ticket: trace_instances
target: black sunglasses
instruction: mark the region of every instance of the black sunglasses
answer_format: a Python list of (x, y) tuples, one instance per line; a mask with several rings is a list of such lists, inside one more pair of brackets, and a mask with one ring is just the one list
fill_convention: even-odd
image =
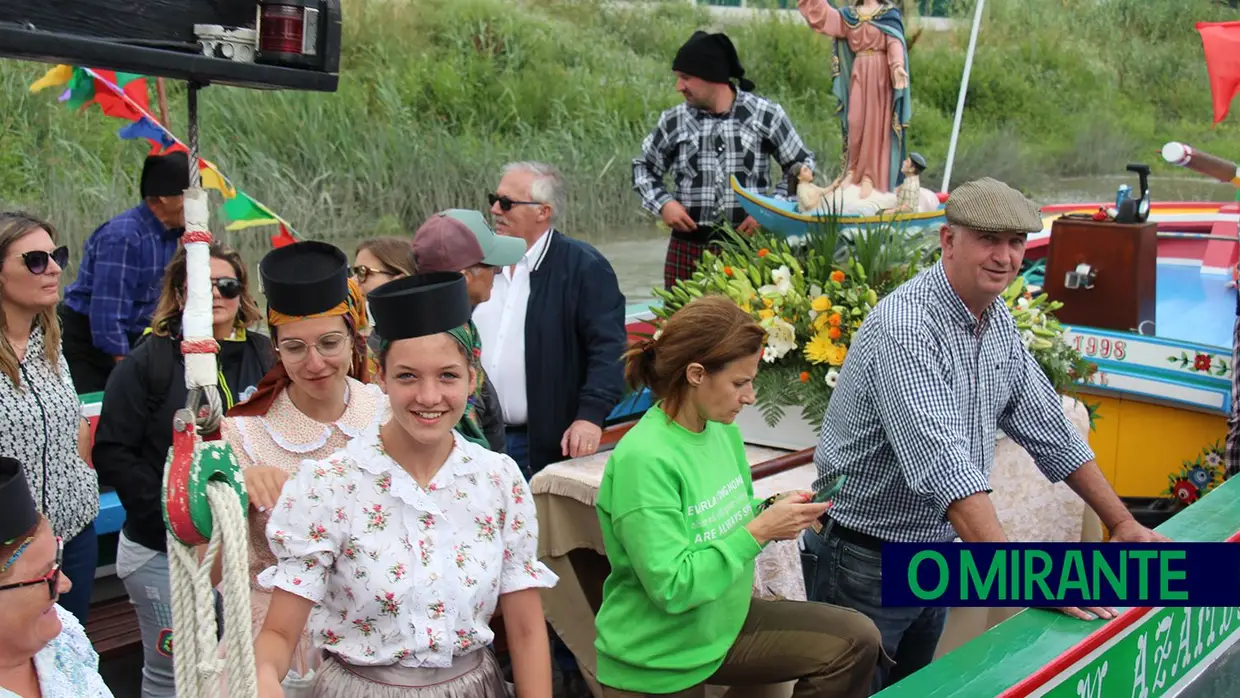
[(488, 193), (487, 198), (491, 207), (499, 203), (501, 210), (508, 213), (515, 205), (544, 205), (540, 202), (534, 201), (522, 201), (514, 200), (507, 196), (498, 196), (493, 193)]
[(55, 600), (58, 596), (58, 583), (61, 572), (63, 553), (63, 538), (56, 536), (57, 551), (54, 565), (48, 573), (42, 577), (0, 586), (0, 591), (44, 584), (48, 585), (49, 595), (49, 600)]
[(219, 290), (221, 296), (226, 299), (234, 299), (241, 295), (243, 288), (242, 284), (238, 279), (230, 277), (224, 277), (216, 279), (212, 279), (211, 284)]
[(59, 268), (65, 269), (68, 263), (69, 251), (67, 246), (61, 246), (50, 252), (40, 250), (23, 253), (21, 257), (25, 266), (32, 274), (41, 275), (47, 271), (49, 259), (54, 260)]

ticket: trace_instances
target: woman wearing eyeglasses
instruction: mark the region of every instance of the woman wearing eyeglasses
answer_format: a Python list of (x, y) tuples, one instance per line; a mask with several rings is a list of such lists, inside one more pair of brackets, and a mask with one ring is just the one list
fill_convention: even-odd
[[(181, 247), (167, 267), (150, 327), (124, 361), (119, 362), (107, 380), (92, 456), (102, 483), (114, 488), (126, 511), (126, 521), (118, 539), (116, 569), (137, 612), (144, 651), (142, 691), (144, 697), (176, 695), (171, 649), (173, 632), (170, 583), (161, 493), (165, 462), (172, 442), (174, 413), (186, 406), (188, 392), (181, 346), (181, 322), (186, 299), (187, 273), (186, 251)], [(219, 344), (217, 386), (225, 409), (251, 395), (274, 361), (270, 339), (247, 329), (260, 319), (259, 309), (249, 292), (247, 267), (237, 252), (216, 242), (209, 247), (213, 334)]]
[(71, 590), (72, 582), (62, 573), (63, 539), (54, 534), (52, 525), (38, 512), (21, 463), (13, 459), (0, 457), (0, 696), (27, 698), (113, 698), (98, 672), (98, 658), (79, 621), (55, 601)]
[[(305, 241), (273, 250), (262, 261), (259, 268), (268, 305), (267, 318), (278, 359), (251, 399), (231, 409), (220, 430), (243, 467), (250, 506), (248, 514), (253, 629), (256, 635), (266, 615), (271, 593), (257, 586), (255, 576), (275, 561), (265, 534), (266, 523), (287, 479), (296, 473), (302, 460), (326, 458), (366, 429), (377, 429), (385, 413), (383, 395), (377, 386), (368, 384), (364, 341), (357, 330), (368, 323), (363, 296), (355, 279), (349, 277), (348, 261), (343, 251), (323, 242)], [(283, 687), (287, 698), (309, 685), (321, 660), (307, 633), (300, 640)]]
[(64, 573), (74, 582), (74, 588), (61, 599), (61, 605), (85, 624), (97, 560), (97, 545), (94, 524), (99, 508), (98, 478), (89, 465), (89, 433), (62, 349), (60, 327), (56, 314), (62, 269), (68, 264), (68, 249), (55, 243), (56, 231), (50, 223), (24, 213), (0, 213), (0, 312), (4, 313), (0, 354), (0, 412), (6, 423), (0, 431), (0, 455), (18, 459), (24, 466), (38, 508), (65, 543)]

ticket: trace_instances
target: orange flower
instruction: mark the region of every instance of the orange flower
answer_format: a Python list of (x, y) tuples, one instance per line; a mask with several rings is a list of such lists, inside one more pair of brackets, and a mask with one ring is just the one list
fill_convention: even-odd
[(760, 248), (757, 253), (759, 257), (759, 258), (763, 258), (769, 254), (769, 250), (765, 248)]
[(807, 383), (810, 379), (810, 372), (804, 371), (800, 373), (800, 381), (803, 383)]
[(731, 267), (726, 265), (723, 269), (723, 270), (726, 276), (731, 277), (733, 276), (733, 271)]
[(830, 273), (830, 280), (834, 282), (841, 283), (845, 280), (845, 276), (843, 272), (838, 270), (836, 270)]
[(833, 340), (838, 340), (841, 335), (841, 330), (836, 326), (832, 326), (828, 331), (828, 337)]
[(829, 316), (828, 323), (833, 327), (838, 328), (842, 321), (841, 317), (839, 313), (834, 313)]

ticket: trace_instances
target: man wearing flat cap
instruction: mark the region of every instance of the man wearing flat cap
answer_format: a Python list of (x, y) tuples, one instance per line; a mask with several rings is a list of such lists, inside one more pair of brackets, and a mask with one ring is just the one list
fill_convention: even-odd
[[(641, 144), (642, 154), (633, 161), (633, 186), (646, 210), (660, 217), (672, 230), (666, 257), (664, 275), (665, 287), (670, 289), (678, 279), (690, 278), (703, 251), (722, 238), (720, 227), (727, 224), (746, 234), (757, 229), (756, 221), (744, 213), (731, 188), (730, 177), (734, 175), (745, 188), (765, 192), (771, 187), (770, 158), (775, 157), (785, 173), (776, 184), (775, 195), (786, 195), (789, 175), (804, 165), (814, 168), (814, 155), (802, 141), (781, 105), (753, 94), (754, 84), (746, 78), (733, 43), (725, 34), (697, 31), (679, 50), (672, 64), (677, 89), (685, 101), (663, 112), (654, 129)], [(664, 178), (670, 172), (676, 186), (674, 195), (665, 188)]]
[[(415, 259), (420, 273), (446, 272), (459, 273), (465, 277), (471, 310), (490, 298), (496, 271), (500, 268), (517, 264), (526, 253), (525, 241), (514, 237), (496, 235), (477, 210), (450, 209), (430, 216), (415, 233), (412, 246)], [(494, 387), (480, 364), (477, 368), (479, 388), (471, 398), (472, 415), (492, 451), (506, 453), (505, 425), (500, 402)], [(471, 318), (468, 332), (477, 339), (480, 335)], [(468, 410), (465, 419), (470, 417)]]
[(141, 203), (110, 220), (94, 231), (88, 239), (76, 277), (66, 290), (60, 313), (63, 329), (63, 349), (77, 392), (81, 394), (102, 391), (113, 366), (126, 355), (148, 325), (160, 294), (164, 270), (176, 252), (184, 229), (183, 194), (189, 183), (188, 157), (183, 151), (148, 157), (143, 168), (140, 185)]
[[(877, 692), (931, 662), (946, 621), (946, 607), (883, 607), (881, 592), (881, 543), (1003, 542), (1007, 540), (991, 500), (989, 481), (998, 429), (1026, 450), (1050, 482), (1064, 481), (1098, 514), (1116, 542), (1167, 540), (1138, 523), (1119, 499), (1094, 461), (1094, 453), (1062, 411), (1061, 399), (1023, 342), (1001, 295), (1021, 269), (1027, 234), (1044, 227), (1037, 206), (1004, 183), (987, 178), (960, 185), (947, 200), (945, 225), (940, 229), (941, 260), (882, 299), (866, 318), (853, 341), (827, 409), (814, 459), (818, 470), (817, 491), (844, 474), (848, 477), (827, 515), (803, 534), (808, 599), (852, 608), (870, 616), (882, 634), (885, 651), (897, 664), (878, 668), (874, 688)], [(1115, 615), (1111, 609), (1083, 609), (1106, 619)], [(1089, 620), (1082, 609), (1064, 608), (1067, 615)]]

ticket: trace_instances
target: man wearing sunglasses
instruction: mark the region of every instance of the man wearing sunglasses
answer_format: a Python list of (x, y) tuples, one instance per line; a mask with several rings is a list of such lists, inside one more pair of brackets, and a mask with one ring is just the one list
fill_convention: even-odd
[[(753, 94), (754, 84), (746, 78), (735, 48), (726, 35), (698, 31), (681, 47), (672, 64), (677, 90), (686, 101), (663, 112), (654, 130), (643, 140), (641, 155), (633, 161), (633, 186), (645, 209), (658, 216), (672, 229), (664, 269), (665, 288), (670, 289), (678, 279), (690, 279), (703, 252), (722, 238), (721, 226), (729, 225), (748, 235), (758, 228), (756, 221), (744, 213), (731, 188), (730, 177), (734, 175), (745, 188), (766, 192), (770, 186), (770, 158), (774, 155), (785, 173), (775, 187), (775, 196), (786, 196), (789, 179), (804, 165), (814, 170), (814, 154), (805, 146), (781, 105)], [(675, 183), (675, 195), (665, 188), (664, 177), (670, 172)]]
[(183, 194), (189, 183), (188, 158), (183, 151), (147, 157), (139, 182), (142, 202), (105, 223), (88, 238), (77, 276), (67, 289), (60, 309), (63, 349), (77, 392), (81, 394), (102, 391), (114, 365), (123, 358), (148, 326), (160, 294), (164, 270), (177, 250), (184, 227)]
[(595, 453), (600, 443), (603, 424), (623, 396), (623, 370), (620, 358), (628, 343), (624, 322), (624, 298), (611, 265), (595, 248), (556, 229), (565, 201), (562, 178), (556, 169), (543, 163), (525, 162), (506, 166), (496, 191), (489, 196), (496, 233), (524, 241), (525, 251), (517, 263), (496, 272), (491, 298), (477, 307), (473, 317), (482, 338), (482, 363), (496, 390), (505, 420), (507, 454), (516, 461), (528, 478), (552, 463)]

